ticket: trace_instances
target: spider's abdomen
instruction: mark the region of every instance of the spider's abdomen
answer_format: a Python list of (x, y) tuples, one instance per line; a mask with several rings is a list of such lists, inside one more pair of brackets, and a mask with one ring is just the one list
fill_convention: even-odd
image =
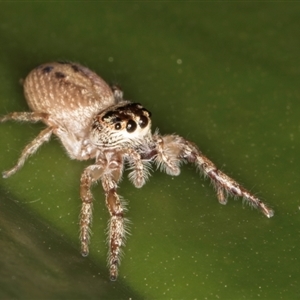
[(81, 130), (85, 130), (91, 123), (91, 118), (100, 111), (114, 104), (115, 100), (112, 90), (98, 75), (86, 68), (76, 63), (68, 63), (52, 62), (41, 65), (30, 72), (24, 82), (24, 91), (27, 102), (32, 111), (47, 113), (51, 118), (52, 125), (58, 124), (66, 129), (74, 132), (75, 127), (77, 132)]

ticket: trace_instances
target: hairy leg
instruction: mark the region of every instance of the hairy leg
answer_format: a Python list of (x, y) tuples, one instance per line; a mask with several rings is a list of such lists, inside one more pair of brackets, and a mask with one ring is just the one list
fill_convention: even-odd
[(1, 117), (0, 118), (0, 122), (5, 122), (11, 120), (22, 122), (30, 122), (34, 123), (39, 121), (43, 121), (47, 119), (48, 118), (48, 114), (44, 113), (32, 112), (13, 112)]
[[(53, 127), (48, 127), (39, 133), (39, 135), (25, 147), (21, 154), (20, 158), (15, 166), (9, 170), (2, 173), (3, 177), (6, 178), (12, 175), (18, 171), (22, 167), (24, 163), (30, 155), (34, 154), (41, 145), (45, 142), (49, 141), (50, 138), (53, 132)], [(14, 112), (1, 117), (0, 118), (0, 122), (4, 122), (12, 120), (22, 122), (33, 122), (44, 121), (49, 115), (44, 113), (30, 112)]]
[(2, 173), (3, 177), (6, 178), (12, 175), (18, 171), (23, 165), (29, 156), (35, 153), (38, 149), (43, 143), (48, 142), (53, 132), (53, 128), (49, 127), (47, 127), (47, 128), (40, 132), (38, 136), (25, 147), (20, 156), (15, 166), (9, 170)]
[(211, 179), (216, 188), (218, 200), (222, 205), (227, 203), (226, 195), (230, 194), (234, 196), (241, 196), (246, 200), (254, 207), (258, 208), (269, 218), (273, 216), (274, 214), (273, 210), (267, 207), (260, 199), (256, 197), (234, 180), (219, 170), (217, 168), (209, 159), (200, 152), (197, 146), (181, 137), (176, 135), (165, 135), (167, 136), (154, 135), (153, 137), (157, 145), (156, 150), (155, 160), (158, 166), (165, 170), (167, 174), (174, 175), (178, 175), (180, 172), (180, 164), (183, 160), (191, 163), (195, 163), (203, 173)]
[(111, 88), (113, 92), (115, 100), (115, 103), (119, 103), (119, 102), (123, 101), (123, 93), (122, 89), (117, 85), (115, 84), (111, 86)]
[(91, 185), (95, 182), (100, 178), (103, 173), (104, 166), (100, 165), (91, 165), (86, 168), (82, 174), (80, 182), (80, 194), (82, 202), (82, 206), (80, 216), (80, 232), (81, 248), (81, 252), (82, 256), (87, 256), (89, 253), (90, 229), (92, 221), (92, 216), (93, 196), (91, 192)]
[(102, 183), (106, 196), (106, 204), (108, 208), (110, 214), (110, 218), (108, 232), (108, 238), (109, 248), (108, 261), (110, 273), (110, 278), (113, 282), (117, 279), (118, 273), (118, 266), (120, 265), (121, 247), (124, 243), (125, 235), (126, 233), (124, 215), (124, 207), (119, 196), (116, 191), (117, 187), (117, 183), (114, 181), (113, 177), (108, 175), (104, 175), (102, 179)]
[(108, 232), (108, 239), (109, 247), (108, 262), (110, 270), (110, 276), (111, 280), (116, 280), (118, 273), (118, 266), (120, 262), (121, 247), (124, 242), (125, 234), (124, 207), (121, 202), (120, 198), (116, 192), (117, 188), (117, 184), (121, 178), (123, 171), (123, 160), (121, 152), (109, 152), (107, 151), (99, 156), (97, 160), (97, 164), (87, 167), (84, 171), (81, 177), (81, 185), (80, 190), (82, 202), (82, 207), (80, 217), (80, 228), (81, 252), (83, 256), (87, 256), (89, 252), (90, 230), (92, 219), (92, 207), (93, 197), (91, 191), (91, 185), (100, 179), (106, 196), (106, 203), (110, 216)]
[(144, 185), (150, 174), (149, 170), (151, 167), (150, 162), (146, 160), (142, 160), (140, 155), (136, 150), (129, 148), (127, 148), (127, 149), (123, 151), (124, 155), (127, 159), (129, 164), (129, 170), (132, 170), (129, 174), (129, 178), (134, 185), (138, 188), (142, 187)]

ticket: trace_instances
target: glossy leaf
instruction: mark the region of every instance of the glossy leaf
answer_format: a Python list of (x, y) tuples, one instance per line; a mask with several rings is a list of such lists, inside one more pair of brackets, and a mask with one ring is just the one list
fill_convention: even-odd
[[(177, 133), (196, 143), (204, 153), (223, 170), (274, 207), (275, 215), (272, 220), (231, 198), (226, 206), (218, 205), (213, 187), (198, 174), (193, 166), (183, 166), (181, 176), (174, 178), (155, 170), (149, 182), (141, 189), (134, 188), (125, 175), (118, 192), (128, 201), (128, 217), (132, 222), (120, 270), (120, 277), (116, 283), (109, 282), (106, 264), (107, 247), (105, 235), (108, 217), (101, 185), (93, 187), (95, 202), (91, 253), (87, 259), (79, 255), (78, 216), (80, 208), (79, 179), (82, 171), (90, 162), (70, 161), (57, 139), (53, 139), (30, 158), (18, 173), (7, 179), (1, 179), (0, 224), (1, 263), (0, 298), (53, 299), (215, 299), (294, 299), (299, 297), (299, 170), (299, 116), (300, 110), (299, 67), (299, 3), (246, 2), (207, 2), (41, 2), (0, 3), (0, 113), (28, 110), (19, 81), (38, 64), (55, 60), (69, 60), (79, 62), (94, 70), (106, 80), (121, 85), (125, 93), (125, 98), (142, 103), (153, 115), (153, 128), (158, 127), (162, 133)], [(19, 124), (10, 122), (0, 125), (1, 154), (0, 169), (5, 170), (13, 166), (23, 148), (43, 128), (43, 124)]]

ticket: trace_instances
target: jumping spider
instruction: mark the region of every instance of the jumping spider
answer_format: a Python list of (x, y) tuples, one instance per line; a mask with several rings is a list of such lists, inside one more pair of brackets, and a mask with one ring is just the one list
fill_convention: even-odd
[(48, 126), (31, 142), (25, 147), (16, 165), (11, 169), (3, 173), (3, 177), (7, 178), (19, 170), (30, 155), (36, 152), (38, 148), (54, 134), (59, 138), (71, 159), (84, 160), (95, 159), (95, 162), (83, 171), (80, 181), (80, 194), (82, 202), (80, 217), (80, 230), (81, 252), (83, 256), (87, 256), (89, 252), (90, 230), (92, 219), (92, 212), (93, 198), (91, 191), (92, 184), (100, 180), (105, 193), (106, 203), (110, 216), (108, 235), (109, 250), (108, 261), (111, 280), (117, 280), (120, 255), (126, 232), (124, 214), (124, 206), (117, 192), (118, 184), (121, 179), (125, 163), (130, 169), (129, 177), (133, 184), (138, 188), (142, 187), (148, 178), (151, 163), (155, 164), (163, 171), (170, 175), (175, 176), (179, 175), (182, 162), (194, 163), (205, 175), (210, 178), (216, 190), (218, 200), (222, 204), (226, 204), (228, 194), (234, 196), (240, 196), (253, 206), (259, 209), (269, 218), (275, 213), (262, 202), (234, 180), (222, 172), (206, 157), (202, 154), (195, 144), (177, 135), (161, 135), (157, 132), (151, 134), (151, 113), (140, 104), (123, 100), (123, 92), (116, 86), (110, 87), (96, 74), (90, 70), (76, 63), (53, 62), (41, 65), (31, 71), (24, 81), (24, 92), (28, 105), (32, 112), (13, 112), (0, 118), (1, 123), (10, 120), (32, 122), (42, 121)]

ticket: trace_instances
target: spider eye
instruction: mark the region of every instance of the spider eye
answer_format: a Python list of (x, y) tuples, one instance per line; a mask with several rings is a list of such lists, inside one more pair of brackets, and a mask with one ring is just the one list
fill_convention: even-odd
[(130, 133), (134, 131), (135, 131), (135, 130), (137, 126), (136, 122), (132, 120), (129, 120), (126, 127), (127, 131)]
[(148, 124), (148, 118), (145, 116), (141, 116), (139, 122), (138, 123), (141, 128), (145, 128)]
[(116, 131), (117, 130), (121, 129), (121, 124), (120, 123), (116, 123), (115, 126)]

